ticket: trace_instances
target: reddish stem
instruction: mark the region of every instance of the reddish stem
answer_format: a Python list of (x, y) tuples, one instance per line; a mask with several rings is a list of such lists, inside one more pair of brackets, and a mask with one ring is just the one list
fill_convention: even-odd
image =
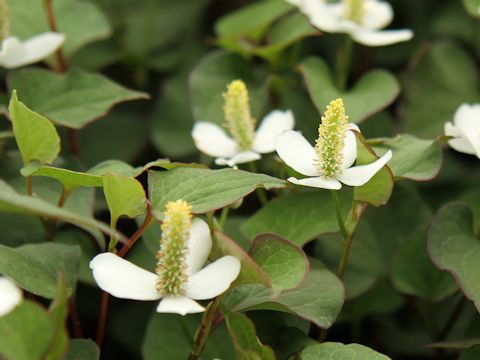
[(123, 246), (118, 252), (117, 255), (120, 257), (124, 257), (126, 254), (135, 243), (141, 236), (143, 233), (148, 227), (152, 219), (153, 218), (152, 213), (151, 203), (147, 200), (147, 211), (146, 216), (143, 223), (137, 230)]
[(83, 338), (83, 333), (77, 308), (75, 299), (73, 296), (69, 299), (68, 303), (70, 318), (74, 329), (74, 333), (76, 338)]
[[(52, 2), (52, 0), (44, 0), (44, 4), (46, 11), (47, 15), (47, 19), (50, 30), (57, 33), (57, 29)], [(67, 63), (61, 47), (55, 53), (59, 72), (62, 73), (66, 72), (68, 68), (68, 64)]]
[(97, 334), (95, 342), (96, 342), (99, 347), (100, 347), (104, 337), (106, 323), (108, 311), (109, 298), (109, 294), (106, 292), (102, 292), (102, 296), (100, 308), (99, 320), (97, 330)]

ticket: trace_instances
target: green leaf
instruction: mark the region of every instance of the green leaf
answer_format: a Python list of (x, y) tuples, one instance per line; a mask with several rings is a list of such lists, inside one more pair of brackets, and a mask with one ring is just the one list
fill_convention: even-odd
[(307, 37), (319, 34), (319, 31), (312, 26), (306, 16), (298, 12), (295, 12), (287, 16), (278, 21), (271, 29), (267, 37), (267, 45), (254, 48), (253, 51), (255, 55), (262, 57), (273, 62), (279, 57), (279, 53), (291, 45)]
[(133, 178), (114, 174), (107, 174), (103, 176), (103, 188), (105, 196), (111, 216), (111, 223), (115, 225), (120, 215), (125, 215), (131, 218), (134, 218), (145, 213), (146, 209), (146, 197), (144, 189), (140, 182)]
[(309, 262), (304, 252), (288, 240), (273, 234), (264, 234), (257, 237), (253, 243), (249, 252), (252, 258), (268, 275), (272, 281), (273, 289), (277, 291), (292, 289), (298, 287), (305, 279), (308, 274), (309, 268)]
[(51, 299), (55, 298), (57, 291), (57, 278), (59, 271), (65, 275), (66, 291), (68, 296), (75, 292), (78, 269), (81, 254), (80, 247), (50, 243), (43, 243), (41, 244), (29, 244), (15, 248), (0, 245), (0, 272), (13, 280), (26, 290), (36, 295)]
[(312, 100), (320, 113), (324, 112), (329, 102), (337, 98), (342, 98), (345, 104), (346, 112), (349, 117), (349, 122), (358, 123), (378, 112), (392, 103), (399, 94), (399, 86), (397, 81), (392, 74), (384, 70), (373, 70), (365, 75), (355, 84), (351, 90), (343, 92), (336, 88), (330, 70), (325, 62), (321, 58), (310, 57), (305, 60), (299, 65)]
[(90, 169), (89, 168), (88, 173), (97, 176), (102, 176), (111, 173), (119, 175), (133, 178), (139, 176), (143, 171), (143, 167), (133, 167), (129, 164), (119, 160), (106, 160), (99, 163)]
[(409, 179), (419, 181), (423, 181), (430, 180), (437, 176), (441, 168), (443, 159), (441, 146), (437, 140), (423, 140), (408, 134), (397, 135), (395, 138), (380, 138), (368, 142), (373, 145), (373, 148), (381, 154), (390, 148), (393, 153), (392, 159), (389, 161), (388, 165), (392, 171), (395, 179)]
[(233, 40), (238, 41), (245, 41), (245, 42), (258, 40), (269, 26), (277, 19), (291, 10), (292, 6), (286, 2), (279, 0), (268, 0), (257, 3), (254, 3), (248, 6), (243, 7), (220, 18), (215, 25), (215, 31), (219, 39), (220, 44)]
[(272, 288), (272, 282), (267, 273), (253, 260), (251, 256), (242, 249), (236, 242), (220, 231), (214, 231), (212, 237), (213, 245), (210, 257), (214, 260), (226, 255), (231, 255), (237, 257), (241, 262), (241, 268), (239, 276), (235, 281), (235, 286), (242, 284), (261, 284), (268, 288)]
[(281, 188), (285, 186), (286, 182), (282, 180), (262, 174), (250, 173), (242, 170), (228, 169), (215, 170), (195, 168), (185, 168), (179, 167), (172, 170), (160, 172), (149, 171), (149, 197), (151, 201), (157, 217), (164, 213), (165, 205), (170, 201), (174, 201), (182, 199), (188, 202), (192, 207), (192, 212), (198, 214), (207, 212), (225, 207), (246, 196), (259, 187), (263, 187), (267, 190), (272, 189)]
[(78, 229), (67, 229), (56, 232), (53, 242), (73, 246), (78, 245), (81, 249), (81, 255), (78, 276), (78, 280), (93, 286), (97, 286), (93, 277), (92, 272), (89, 266), (90, 261), (98, 254), (98, 248), (87, 233)]
[(49, 218), (63, 221), (92, 230), (101, 231), (106, 234), (110, 234), (114, 236), (118, 239), (126, 239), (123, 235), (111, 229), (106, 225), (98, 221), (91, 217), (81, 215), (66, 209), (57, 207), (42, 199), (30, 196), (22, 195), (18, 193), (6, 183), (0, 180), (0, 212), (28, 214), (32, 214)]
[[(201, 316), (196, 314), (185, 316), (174, 314), (164, 314), (154, 313), (150, 319), (142, 347), (142, 358), (146, 360), (162, 360), (187, 359), (192, 347), (194, 335), (197, 329), (200, 324)], [(221, 325), (210, 336), (200, 359), (203, 360), (209, 360), (217, 358), (222, 359), (234, 359), (235, 355), (233, 350), (233, 346), (225, 329), (225, 326)]]
[(392, 271), (392, 280), (393, 284), (398, 291), (404, 294), (416, 296), (430, 303), (442, 300), (456, 292), (457, 288), (455, 283), (449, 274), (438, 270), (432, 263), (425, 249), (425, 242), (426, 238), (425, 233), (421, 233), (402, 244), (400, 248), (397, 252), (393, 260)]
[(48, 347), (53, 334), (51, 321), (46, 312), (38, 305), (29, 301), (24, 301), (10, 313), (0, 318), (0, 358), (7, 360), (36, 360), (41, 359)]
[(230, 312), (228, 311), (221, 311), (225, 317), (226, 324), (236, 351), (237, 358), (248, 360), (276, 360), (273, 350), (270, 347), (262, 344), (257, 336), (255, 326), (251, 320), (243, 314)]
[(87, 72), (79, 69), (71, 69), (68, 73), (60, 74), (42, 69), (24, 69), (9, 73), (8, 84), (10, 90), (16, 89), (21, 95), (23, 100), (35, 111), (45, 116), (55, 123), (71, 128), (78, 129), (107, 114), (111, 107), (120, 102), (131, 100), (148, 98), (147, 94), (128, 89), (99, 74)]
[[(298, 246), (302, 246), (306, 243), (314, 239), (319, 235), (339, 231), (338, 224), (335, 213), (335, 208), (330, 195), (328, 191), (315, 191), (303, 193), (292, 193), (275, 199), (270, 202), (252, 216), (241, 226), (241, 230), (250, 238), (253, 239), (259, 234), (268, 232), (277, 234), (290, 240)], [(351, 193), (343, 190), (340, 194), (343, 211), (343, 215), (346, 216), (350, 208), (351, 198)]]
[[(387, 164), (370, 179), (365, 185), (354, 188), (354, 200), (368, 203), (377, 207), (387, 203), (392, 193), (394, 184), (393, 175)], [(355, 132), (357, 139), (357, 154), (356, 165), (363, 165), (372, 163), (378, 159), (378, 157), (369, 145), (365, 141), (361, 133)]]
[(54, 360), (63, 358), (67, 350), (69, 338), (66, 327), (66, 319), (68, 314), (67, 303), (67, 290), (63, 273), (59, 273), (58, 276), (57, 294), (49, 309), (49, 313), (53, 324), (53, 334), (50, 347), (44, 357), (45, 360)]
[(303, 350), (295, 359), (304, 360), (335, 360), (339, 359), (358, 360), (389, 360), (390, 358), (367, 347), (359, 344), (351, 344), (345, 345), (341, 343), (331, 342), (328, 342), (312, 346), (311, 346)]
[(9, 106), (9, 113), (12, 123), (14, 135), (22, 157), (23, 162), (26, 166), (31, 160), (37, 160), (43, 163), (51, 163), (57, 157), (60, 150), (60, 139), (56, 130), (52, 123), (47, 119), (39, 114), (31, 110), (17, 99), (17, 91), (13, 90)]
[(100, 360), (100, 350), (93, 340), (85, 339), (71, 339), (69, 343), (69, 347), (68, 352), (65, 357), (65, 360)]
[(251, 111), (253, 116), (256, 117), (263, 111), (268, 100), (267, 88), (265, 80), (267, 76), (261, 71), (253, 71), (251, 64), (239, 55), (222, 51), (218, 51), (208, 55), (194, 68), (190, 76), (190, 93), (191, 105), (194, 118), (197, 121), (205, 121), (214, 122), (220, 124), (224, 123), (224, 117), (223, 106), (224, 100), (222, 95), (226, 90), (227, 84), (234, 80), (239, 79), (243, 80), (247, 86), (250, 98)]
[(468, 299), (474, 302), (476, 307), (480, 312), (480, 289), (478, 285), (478, 279), (480, 275), (480, 269), (478, 266), (478, 259), (480, 255), (480, 244), (473, 234), (473, 215), (471, 209), (465, 205), (456, 203), (442, 207), (436, 215), (429, 232), (427, 243), (429, 255), (436, 266), (442, 270), (450, 272), (453, 276), (458, 285)]
[(339, 313), (344, 301), (344, 289), (340, 280), (317, 261), (310, 259), (311, 269), (307, 277), (301, 286), (295, 289), (283, 291), (273, 298), (268, 289), (260, 285), (244, 285), (236, 287), (227, 292), (222, 301), (227, 308), (232, 311), (259, 310), (265, 309), (290, 313), (300, 317), (306, 319), (323, 328), (327, 328), (331, 326)]
[(480, 0), (463, 0), (463, 3), (466, 9), (471, 15), (476, 17), (480, 17)]
[(405, 79), (401, 110), (404, 122), (404, 131), (419, 137), (430, 138), (443, 134), (445, 122), (452, 121), (454, 113), (458, 106), (463, 103), (480, 102), (480, 79), (475, 61), (460, 45), (449, 42), (439, 42), (433, 44), (424, 55), (416, 62), (417, 66), (406, 75)]
[(49, 166), (41, 165), (37, 163), (31, 163), (21, 170), (22, 175), (27, 176), (40, 176), (52, 178), (60, 182), (63, 186), (66, 192), (70, 192), (77, 187), (103, 187), (102, 177), (86, 173), (66, 169)]
[[(62, 50), (68, 58), (79, 49), (89, 43), (106, 38), (110, 35), (111, 31), (108, 21), (96, 6), (91, 1), (67, 0), (53, 1), (53, 9), (57, 24), (58, 31), (66, 34), (66, 40)], [(8, 3), (12, 34), (22, 39), (26, 39), (40, 33), (45, 32), (50, 30), (47, 21), (46, 12), (43, 5), (43, 2), (34, 0), (24, 0), (20, 1), (12, 1)]]

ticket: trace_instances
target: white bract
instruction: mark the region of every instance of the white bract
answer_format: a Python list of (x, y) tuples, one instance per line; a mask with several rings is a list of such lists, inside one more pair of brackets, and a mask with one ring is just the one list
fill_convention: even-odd
[(23, 297), (21, 289), (13, 282), (7, 278), (0, 276), (0, 317), (5, 315), (12, 311), (22, 300)]
[(48, 57), (64, 44), (65, 38), (63, 34), (55, 32), (46, 32), (32, 37), (21, 42), (16, 36), (9, 36), (3, 40), (0, 52), (0, 66), (10, 69), (16, 68), (30, 64), (35, 63)]
[(338, 190), (342, 187), (342, 183), (351, 186), (361, 186), (365, 184), (391, 159), (392, 154), (390, 150), (379, 159), (372, 163), (367, 165), (352, 166), (356, 160), (357, 154), (356, 137), (352, 130), (359, 131), (358, 126), (352, 123), (348, 123), (342, 99), (336, 99), (329, 104), (319, 127), (319, 137), (314, 148), (300, 133), (293, 131), (288, 131), (276, 137), (276, 150), (280, 158), (289, 166), (298, 172), (309, 177), (304, 179), (299, 179), (292, 177), (287, 179), (290, 183), (306, 186), (328, 189)]
[(385, 1), (377, 0), (343, 0), (335, 2), (329, 2), (325, 0), (286, 0), (290, 3), (298, 7), (302, 13), (308, 17), (312, 25), (325, 32), (330, 33), (347, 33), (357, 42), (369, 46), (382, 46), (410, 40), (413, 36), (413, 32), (409, 29), (391, 30), (381, 30), (390, 24), (393, 18), (393, 11), (391, 5)]
[(161, 250), (157, 254), (158, 261), (155, 273), (150, 272), (112, 253), (104, 253), (96, 256), (90, 263), (94, 278), (100, 288), (118, 298), (138, 300), (161, 300), (157, 308), (157, 312), (185, 314), (203, 312), (205, 308), (194, 300), (212, 299), (226, 291), (239, 274), (241, 266), (240, 262), (235, 256), (225, 256), (202, 268), (211, 250), (212, 242), (209, 227), (202, 219), (196, 219), (190, 222), (190, 207), (183, 201), (168, 203), (162, 228)]
[(448, 143), (452, 148), (460, 152), (468, 154), (475, 155), (480, 159), (480, 103), (471, 105), (467, 104), (462, 104), (456, 111), (454, 115), (453, 122), (447, 122), (445, 125), (445, 135), (453, 137)]
[(294, 117), (290, 110), (283, 111), (275, 110), (269, 113), (261, 122), (259, 126), (255, 131), (255, 122), (250, 113), (248, 93), (245, 84), (237, 79), (228, 85), (227, 91), (224, 95), (225, 102), (224, 109), (227, 128), (232, 136), (227, 135), (223, 128), (214, 123), (202, 121), (196, 123), (192, 131), (192, 137), (197, 148), (202, 152), (214, 158), (217, 165), (227, 165), (232, 167), (237, 164), (246, 163), (260, 159), (262, 154), (273, 152), (275, 148), (274, 140), (278, 135), (287, 130), (292, 130), (294, 126)]

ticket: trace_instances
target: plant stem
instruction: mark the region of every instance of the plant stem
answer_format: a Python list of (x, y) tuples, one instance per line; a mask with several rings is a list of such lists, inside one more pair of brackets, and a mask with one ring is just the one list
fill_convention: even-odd
[(331, 193), (335, 208), (337, 220), (339, 225), (339, 228), (341, 232), (344, 239), (348, 238), (348, 233), (346, 227), (345, 228), (345, 223), (342, 216), (341, 208), (341, 204), (339, 199), (338, 192), (337, 190), (331, 190)]
[(33, 193), (32, 178), (31, 176), (27, 176), (26, 179), (26, 190), (28, 195), (31, 196), (32, 196)]
[(151, 205), (149, 204), (147, 209), (147, 213), (143, 223), (142, 224), (137, 230), (130, 238), (127, 243), (123, 246), (117, 254), (120, 257), (124, 257), (126, 254), (135, 243), (140, 237), (150, 224), (152, 219)]
[[(55, 19), (53, 7), (52, 0), (44, 0), (44, 6), (46, 11), (48, 24), (51, 31), (56, 32), (57, 32), (56, 20)], [(61, 47), (55, 52), (58, 67), (58, 71), (62, 73), (67, 71), (68, 67), (66, 60)]]
[(441, 342), (445, 340), (455, 324), (462, 311), (467, 303), (467, 299), (462, 294), (462, 296), (459, 300), (442, 329), (438, 332), (438, 334), (436, 338), (436, 342)]
[(83, 338), (83, 333), (77, 308), (76, 303), (74, 296), (72, 296), (68, 301), (69, 312), (71, 321), (73, 326), (74, 332), (76, 338)]
[(340, 91), (346, 90), (345, 89), (350, 69), (352, 57), (353, 43), (352, 39), (349, 35), (345, 35), (345, 40), (343, 46), (339, 46), (337, 54), (336, 73), (337, 86)]
[(71, 190), (68, 190), (64, 188), (63, 186), (61, 195), (57, 203), (58, 208), (59, 207), (63, 207), (67, 199), (70, 194)]
[[(112, 236), (111, 234), (110, 237), (108, 248), (108, 252), (115, 252), (115, 249), (117, 244), (117, 240), (113, 234), (112, 232)], [(117, 228), (116, 227), (117, 219), (112, 217), (110, 224), (110, 229), (113, 231)]]
[[(46, 12), (48, 24), (51, 31), (56, 32), (58, 31), (53, 7), (52, 0), (44, 0), (44, 5)], [(79, 147), (76, 135), (76, 130), (69, 128), (68, 130), (69, 150), (70, 154), (77, 157), (79, 156)], [(68, 69), (68, 64), (65, 56), (61, 46), (56, 50), (55, 55), (57, 64), (57, 68), (56, 70), (60, 73), (65, 73)]]
[(230, 208), (231, 207), (227, 206), (222, 209), (222, 210), (219, 222), (220, 229), (223, 230), (224, 226), (228, 216)]
[(97, 329), (97, 333), (95, 343), (100, 347), (104, 337), (104, 335), (106, 323), (108, 311), (109, 295), (107, 292), (102, 292), (102, 296), (101, 301), (99, 319)]
[(218, 319), (219, 311), (219, 307), (220, 303), (219, 298), (216, 298), (207, 308), (204, 313), (202, 319), (200, 326), (195, 336), (194, 344), (191, 352), (187, 360), (197, 360), (200, 356), (211, 333), (214, 327), (219, 323)]

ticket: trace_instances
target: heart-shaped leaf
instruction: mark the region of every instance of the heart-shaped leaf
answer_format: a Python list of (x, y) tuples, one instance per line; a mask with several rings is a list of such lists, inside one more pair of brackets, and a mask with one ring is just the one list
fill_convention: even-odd
[(267, 189), (281, 188), (286, 186), (286, 182), (276, 178), (262, 174), (257, 174), (235, 169), (227, 169), (215, 170), (196, 168), (185, 168), (179, 167), (171, 170), (159, 172), (153, 171), (149, 171), (149, 197), (158, 218), (163, 214), (167, 202), (182, 199), (188, 202), (192, 207), (192, 212), (199, 214), (225, 207), (246, 196), (259, 187)]
[(21, 102), (18, 99), (16, 91), (13, 91), (9, 106), (9, 113), (12, 123), (14, 136), (18, 146), (24, 165), (36, 160), (42, 163), (51, 163), (57, 157), (60, 150), (60, 138), (54, 126), (49, 120), (37, 113), (31, 110)]
[(195, 67), (189, 78), (190, 88), (191, 105), (195, 121), (205, 121), (214, 122), (220, 124), (224, 123), (224, 115), (223, 106), (224, 100), (222, 95), (226, 90), (227, 84), (234, 80), (240, 79), (244, 81), (248, 88), (252, 115), (256, 117), (263, 111), (268, 98), (266, 84), (265, 80), (266, 76), (263, 71), (257, 72), (253, 71), (250, 63), (239, 55), (222, 51), (218, 51), (208, 55)]
[(389, 360), (390, 358), (367, 347), (359, 344), (345, 344), (333, 342), (328, 342), (308, 347), (299, 354), (301, 360), (335, 360), (339, 359), (360, 360)]
[(66, 127), (78, 129), (103, 116), (109, 111), (111, 107), (120, 102), (131, 100), (148, 98), (147, 94), (128, 89), (99, 74), (91, 73), (78, 69), (73, 69), (63, 75), (42, 69), (24, 69), (9, 73), (8, 84), (10, 90), (17, 90), (22, 100), (35, 111), (45, 116), (55, 123)]
[(480, 269), (478, 266), (478, 259), (480, 256), (480, 243), (473, 233), (473, 215), (471, 209), (467, 206), (459, 203), (455, 203), (443, 207), (438, 211), (432, 224), (430, 230), (427, 243), (429, 255), (436, 266), (451, 273), (459, 286), (467, 298), (473, 301), (478, 311), (480, 311), (480, 289), (478, 281), (480, 274)]
[(344, 289), (340, 280), (317, 261), (310, 259), (311, 268), (307, 277), (301, 286), (295, 289), (283, 291), (276, 296), (272, 298), (269, 290), (261, 285), (244, 285), (236, 287), (227, 292), (222, 300), (225, 306), (232, 311), (259, 310), (263, 309), (287, 312), (308, 320), (323, 328), (327, 328), (331, 326), (339, 313), (344, 301)]
[(58, 273), (63, 273), (65, 277), (66, 289), (67, 295), (71, 295), (75, 290), (79, 263), (81, 254), (80, 248), (77, 246), (49, 243), (43, 243), (41, 244), (30, 244), (15, 248), (0, 245), (0, 272), (12, 279), (23, 288), (31, 293), (51, 299), (55, 298), (57, 291)]
[(272, 349), (268, 346), (262, 344), (257, 336), (255, 326), (251, 320), (243, 314), (231, 312), (227, 310), (222, 311), (225, 318), (226, 324), (236, 351), (237, 358), (250, 359), (275, 360), (276, 358)]
[(386, 138), (376, 139), (368, 142), (381, 154), (389, 149), (394, 153), (388, 164), (393, 173), (395, 179), (409, 179), (419, 181), (425, 181), (433, 179), (439, 173), (443, 159), (441, 146), (437, 140), (423, 140), (408, 134), (402, 134), (390, 139)]
[(257, 237), (253, 243), (249, 251), (252, 258), (268, 275), (272, 281), (273, 289), (277, 291), (292, 289), (298, 287), (305, 279), (308, 274), (309, 268), (309, 262), (307, 257), (301, 249), (289, 241), (274, 234), (264, 234)]
[(42, 359), (44, 354), (48, 347), (53, 334), (53, 330), (51, 320), (45, 311), (38, 305), (29, 301), (25, 301), (6, 316), (0, 317), (0, 358), (8, 360), (35, 360)]
[[(387, 164), (372, 177), (365, 185), (354, 188), (354, 200), (368, 203), (377, 207), (387, 203), (392, 193), (394, 184), (393, 175)], [(372, 163), (378, 159), (378, 157), (371, 147), (366, 142), (361, 133), (355, 132), (357, 139), (357, 156), (356, 165), (363, 165)]]
[(362, 121), (386, 107), (393, 102), (399, 93), (399, 86), (395, 77), (390, 73), (384, 70), (373, 70), (365, 75), (347, 92), (343, 92), (336, 88), (331, 74), (327, 64), (321, 58), (310, 57), (305, 60), (299, 65), (309, 91), (310, 97), (320, 113), (324, 112), (327, 105), (333, 100), (340, 97), (344, 100), (346, 111), (349, 117), (349, 122), (358, 123)]
[[(257, 235), (268, 232), (277, 234), (292, 241), (298, 246), (302, 246), (309, 241), (324, 233), (335, 232), (339, 230), (335, 212), (335, 208), (329, 193), (324, 191), (315, 191), (303, 193), (293, 193), (275, 199), (267, 204), (242, 224), (241, 229), (249, 238), (254, 239)], [(343, 191), (339, 193), (345, 218), (351, 206), (351, 192), (347, 191)]]
[(438, 42), (429, 47), (427, 52), (416, 62), (416, 67), (406, 74), (404, 84), (405, 84), (401, 106), (405, 132), (424, 138), (434, 138), (444, 133), (444, 123), (453, 120), (454, 113), (458, 106), (464, 103), (476, 102), (480, 101), (480, 79), (475, 61), (459, 44), (447, 42)]
[(214, 231), (212, 236), (213, 246), (210, 256), (213, 260), (215, 260), (223, 256), (230, 255), (237, 257), (241, 262), (241, 268), (239, 276), (235, 281), (235, 285), (246, 284), (261, 284), (269, 288), (272, 288), (272, 282), (265, 270), (256, 263), (248, 253), (247, 253), (231, 239), (220, 231)]
[(107, 174), (103, 176), (103, 188), (108, 207), (111, 215), (111, 223), (115, 225), (120, 215), (125, 215), (131, 218), (134, 218), (145, 213), (147, 207), (146, 200), (146, 195), (142, 185), (134, 178), (113, 174)]

